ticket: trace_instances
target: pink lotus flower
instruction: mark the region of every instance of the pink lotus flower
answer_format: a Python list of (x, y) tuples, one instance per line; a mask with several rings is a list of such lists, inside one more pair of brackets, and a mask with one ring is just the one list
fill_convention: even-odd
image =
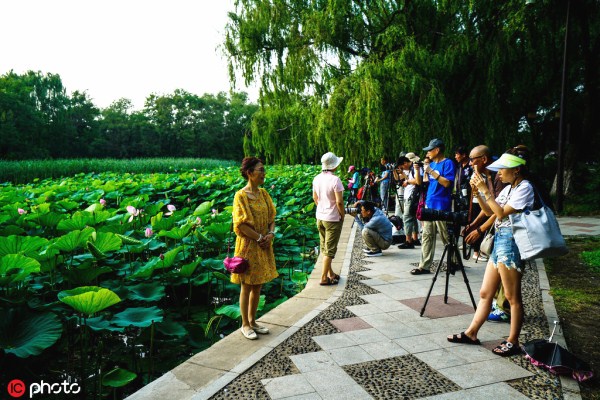
[(99, 202), (102, 206), (106, 205), (106, 200), (102, 198), (102, 199), (99, 200)]
[(163, 215), (167, 216), (172, 215), (173, 213), (176, 209), (177, 208), (173, 205), (169, 204), (170, 205), (167, 205), (168, 212)]
[(132, 206), (127, 206), (127, 212), (131, 215), (128, 221), (128, 222), (132, 222), (134, 218), (135, 217), (139, 215), (141, 210), (139, 210)]
[(274, 189), (275, 187), (274, 183), (271, 187), (271, 189)]
[(212, 213), (213, 215), (217, 215), (218, 214), (218, 210), (216, 209), (212, 209)]
[(202, 223), (202, 221), (200, 217), (197, 217), (196, 219), (196, 223), (197, 225), (201, 225)]
[(27, 213), (27, 211), (21, 208), (18, 208), (18, 212), (21, 216), (22, 215)]
[(150, 238), (153, 234), (153, 230), (150, 228), (146, 228), (145, 231), (145, 236), (146, 238)]

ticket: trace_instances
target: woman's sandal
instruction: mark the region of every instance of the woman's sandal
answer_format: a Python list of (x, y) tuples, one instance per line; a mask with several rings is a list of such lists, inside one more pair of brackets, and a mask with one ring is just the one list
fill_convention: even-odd
[(474, 340), (467, 336), (464, 331), (458, 334), (453, 334), (452, 337), (448, 337), (447, 340), (450, 342), (454, 343), (469, 344), (476, 345), (480, 345), (481, 343), (479, 339)]
[(328, 279), (330, 279), (332, 283), (332, 284), (336, 284), (339, 283), (340, 277), (339, 275), (335, 274), (334, 275), (334, 276)]
[(512, 344), (512, 343), (507, 341), (503, 341), (500, 345), (497, 346), (492, 350), (494, 354), (504, 357), (506, 357), (521, 354), (521, 350), (520, 346)]
[(325, 282), (320, 282), (320, 283), (321, 286), (325, 286), (334, 285), (338, 283), (338, 281), (336, 280), (330, 279), (332, 278), (327, 277)]

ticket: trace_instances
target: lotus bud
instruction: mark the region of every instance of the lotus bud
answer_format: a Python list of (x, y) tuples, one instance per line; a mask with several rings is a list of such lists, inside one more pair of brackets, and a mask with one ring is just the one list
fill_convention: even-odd
[(22, 215), (27, 213), (27, 211), (23, 210), (25, 209), (19, 208), (18, 207), (18, 212), (21, 216)]
[(145, 231), (145, 236), (146, 238), (150, 238), (153, 234), (153, 230), (150, 228), (146, 228)]
[(99, 203), (103, 206), (107, 205), (106, 204), (106, 200), (102, 198), (99, 200)]
[(162, 254), (159, 254), (159, 258), (162, 260), (164, 260), (165, 256), (164, 258), (164, 254), (160, 253)]

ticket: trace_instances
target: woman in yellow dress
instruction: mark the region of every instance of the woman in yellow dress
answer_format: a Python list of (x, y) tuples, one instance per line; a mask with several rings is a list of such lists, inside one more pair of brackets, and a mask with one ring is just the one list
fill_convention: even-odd
[(276, 210), (273, 202), (267, 191), (259, 186), (265, 183), (265, 168), (263, 162), (255, 157), (247, 157), (242, 160), (240, 171), (243, 177), (247, 180), (247, 184), (235, 194), (233, 206), (233, 229), (236, 234), (235, 255), (249, 260), (250, 268), (243, 274), (231, 274), (231, 283), (241, 284), (240, 297), (239, 301), (242, 320), (241, 332), (248, 339), (252, 340), (257, 339), (257, 334), (269, 334), (268, 328), (257, 324), (255, 320), (261, 292), (262, 285), (278, 277), (272, 244), (274, 236)]

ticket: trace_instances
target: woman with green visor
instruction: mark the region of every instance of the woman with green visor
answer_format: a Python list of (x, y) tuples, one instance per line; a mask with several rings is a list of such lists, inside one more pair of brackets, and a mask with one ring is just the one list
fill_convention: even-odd
[(519, 339), (523, 318), (523, 309), (521, 289), (521, 285), (523, 270), (523, 262), (513, 236), (509, 215), (534, 206), (534, 191), (531, 183), (527, 180), (528, 174), (527, 162), (529, 158), (529, 152), (526, 146), (521, 145), (508, 150), (496, 161), (487, 167), (490, 171), (497, 171), (503, 183), (510, 183), (499, 194), (495, 199), (478, 171), (474, 172), (470, 182), (473, 188), (478, 194), (478, 199), (482, 209), (488, 216), (496, 215), (494, 246), (492, 253), (489, 258), (480, 291), (480, 298), (476, 312), (470, 325), (464, 332), (448, 336), (447, 340), (454, 343), (475, 344), (481, 344), (477, 337), (478, 331), (486, 320), (491, 309), (493, 297), (501, 281), (504, 288), (506, 297), (510, 304), (511, 318), (510, 332), (507, 339), (493, 349), (494, 353), (503, 357), (515, 355), (520, 353)]

